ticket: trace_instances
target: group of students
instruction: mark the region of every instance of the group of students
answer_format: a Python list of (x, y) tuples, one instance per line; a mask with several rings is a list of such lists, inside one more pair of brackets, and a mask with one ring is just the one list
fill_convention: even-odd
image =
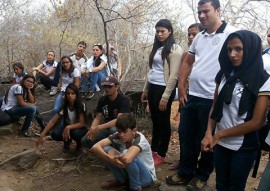
[[(165, 162), (166, 153), (168, 149), (171, 132), (170, 125), (170, 112), (177, 85), (180, 105), (180, 122), (179, 129), (180, 157), (178, 161), (169, 168), (176, 169), (178, 173), (166, 177), (166, 183), (170, 185), (183, 185), (188, 190), (202, 190), (207, 184), (207, 180), (215, 168), (216, 174), (216, 189), (220, 191), (226, 190), (237, 191), (245, 190), (247, 178), (256, 158), (259, 148), (259, 139), (258, 130), (265, 124), (270, 92), (270, 82), (269, 75), (266, 71), (269, 65), (269, 49), (263, 56), (261, 39), (258, 35), (250, 31), (236, 29), (220, 19), (221, 8), (219, 0), (199, 0), (198, 5), (198, 17), (204, 29), (196, 35), (189, 47), (188, 53), (182, 53), (181, 47), (174, 42), (172, 25), (169, 20), (165, 19), (158, 21), (155, 27), (156, 31), (154, 45), (149, 57), (149, 70), (141, 99), (143, 101), (148, 100), (153, 127), (151, 147), (153, 159), (156, 166)], [(260, 190), (270, 190), (268, 181), (270, 174), (267, 165), (264, 175), (258, 188)], [(193, 29), (199, 31), (198, 26)], [(267, 139), (269, 143), (270, 134)]]
[[(105, 161), (105, 165), (112, 171), (115, 179), (102, 183), (102, 188), (108, 189), (120, 186), (127, 186), (132, 190), (140, 190), (144, 187), (152, 184), (156, 180), (155, 167), (165, 162), (166, 154), (168, 150), (171, 133), (170, 123), (171, 107), (178, 85), (178, 93), (180, 105), (179, 111), (181, 119), (179, 129), (180, 159), (169, 168), (177, 170), (177, 174), (166, 177), (166, 183), (170, 185), (185, 185), (187, 190), (201, 190), (207, 185), (207, 181), (215, 167), (216, 175), (216, 190), (221, 191), (238, 191), (245, 190), (247, 178), (252, 167), (259, 149), (258, 130), (263, 126), (269, 103), (270, 89), (270, 82), (269, 75), (265, 70), (269, 64), (269, 49), (262, 56), (262, 43), (260, 37), (251, 31), (243, 30), (238, 30), (220, 19), (220, 0), (199, 0), (198, 5), (198, 15), (201, 25), (193, 24), (188, 28), (189, 48), (188, 52), (184, 52), (174, 39), (172, 23), (167, 19), (160, 19), (155, 26), (156, 32), (153, 47), (149, 57), (149, 70), (141, 99), (148, 102), (153, 124), (151, 147), (143, 134), (137, 131), (135, 117), (130, 112), (130, 104), (128, 98), (119, 91), (119, 80), (112, 76), (106, 77), (100, 72), (96, 78), (101, 88), (105, 89), (106, 95), (101, 97), (98, 102), (96, 115), (88, 129), (86, 123), (86, 106), (81, 100), (79, 88), (81, 78), (88, 82), (89, 73), (95, 73), (97, 68), (103, 68), (107, 60), (100, 55), (102, 45), (93, 45), (93, 57), (82, 63), (80, 68), (77, 68), (78, 63), (73, 61), (71, 56), (65, 56), (60, 59), (61, 68), (60, 79), (61, 91), (56, 99), (54, 109), (50, 120), (47, 125), (40, 115), (35, 103), (34, 91), (35, 77), (30, 74), (24, 75), (21, 82), (12, 86), (7, 92), (3, 101), (2, 110), (14, 117), (26, 116), (21, 132), (24, 136), (28, 136), (28, 128), (34, 116), (43, 130), (36, 146), (42, 145), (45, 136), (62, 116), (63, 120), (60, 126), (52, 131), (51, 135), (54, 140), (64, 141), (64, 151), (69, 151), (72, 139), (76, 141), (76, 152), (80, 152), (82, 145), (88, 148)], [(270, 190), (270, 163), (269, 161), (259, 185), (258, 190)], [(78, 43), (78, 50), (86, 49), (86, 45)], [(96, 67), (92, 67), (87, 64), (89, 60), (94, 63)], [(270, 144), (270, 132), (265, 141)], [(270, 30), (266, 37), (270, 40)], [(17, 65), (16, 70), (24, 70)], [(76, 61), (79, 56), (75, 54)], [(40, 68), (35, 68), (39, 73)], [(80, 89), (85, 90), (83, 85)]]

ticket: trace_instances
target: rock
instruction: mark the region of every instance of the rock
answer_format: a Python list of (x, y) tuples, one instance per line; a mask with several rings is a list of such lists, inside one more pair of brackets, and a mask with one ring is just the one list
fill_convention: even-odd
[(0, 135), (8, 135), (13, 134), (15, 133), (17, 128), (18, 128), (19, 124), (16, 122), (15, 122), (2, 126), (0, 126)]
[(34, 149), (31, 149), (24, 151), (9, 158), (0, 163), (0, 167), (3, 168), (10, 166), (15, 166), (17, 170), (23, 170), (28, 169), (35, 165), (36, 163), (39, 159), (41, 155), (41, 152), (38, 150)]
[(161, 185), (159, 187), (159, 191), (186, 191), (186, 186), (173, 185), (169, 185), (165, 183), (161, 183)]
[(71, 172), (72, 171), (76, 171), (77, 170), (75, 166), (69, 165), (64, 166), (61, 170), (62, 172), (67, 174)]
[[(174, 185), (169, 185), (165, 183), (161, 183), (161, 185), (159, 187), (159, 191), (186, 191), (186, 186)], [(215, 188), (213, 188), (207, 185), (208, 186), (206, 186), (202, 189), (200, 190), (203, 191), (215, 191)]]
[(0, 191), (15, 191), (9, 188), (0, 186)]

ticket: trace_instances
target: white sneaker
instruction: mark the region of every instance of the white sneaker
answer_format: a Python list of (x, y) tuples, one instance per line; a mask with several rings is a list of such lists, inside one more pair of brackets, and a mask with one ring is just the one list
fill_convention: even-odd
[(51, 89), (50, 96), (52, 96), (56, 95), (58, 91), (57, 88), (57, 87), (52, 86)]

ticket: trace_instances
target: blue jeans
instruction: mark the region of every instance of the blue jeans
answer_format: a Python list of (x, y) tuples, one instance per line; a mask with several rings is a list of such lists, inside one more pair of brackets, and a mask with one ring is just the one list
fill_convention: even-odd
[(95, 139), (93, 140), (88, 140), (86, 136), (83, 137), (81, 141), (81, 142), (83, 146), (88, 148), (92, 148), (93, 145), (99, 141), (103, 139), (108, 137), (110, 135), (116, 132), (118, 130), (114, 127), (110, 127), (112, 128), (103, 129), (99, 131), (96, 135)]
[(163, 111), (159, 111), (159, 103), (165, 90), (166, 86), (162, 86), (153, 84), (149, 84), (148, 95), (148, 99), (149, 107), (151, 114), (152, 124), (153, 122), (152, 140), (151, 147), (152, 151), (157, 152), (159, 156), (164, 157), (165, 157), (167, 152), (170, 140), (171, 134), (171, 127), (170, 122), (171, 108), (172, 102), (175, 95), (175, 89), (172, 93), (167, 103), (167, 110)]
[[(124, 168), (119, 168), (106, 161), (106, 165), (110, 170), (118, 181), (122, 183), (127, 182), (129, 182), (129, 188), (132, 189), (138, 189), (151, 185), (153, 181), (152, 178), (150, 171), (145, 165), (141, 159), (141, 158), (137, 156), (133, 161)], [(113, 147), (111, 146), (107, 146), (102, 149), (107, 153), (108, 153), (108, 151), (112, 149), (117, 150)]]
[(257, 191), (269, 191), (270, 189), (270, 162), (269, 160), (262, 175), (259, 185), (257, 189)]
[(91, 79), (90, 88), (90, 92), (94, 92), (96, 89), (96, 85), (101, 86), (101, 82), (106, 78), (106, 76), (103, 71), (99, 71), (101, 72), (91, 73)]
[(216, 189), (219, 191), (244, 191), (245, 189), (246, 182), (250, 171), (257, 155), (257, 149), (242, 150), (236, 151), (231, 150), (226, 148), (219, 145), (216, 145), (214, 149), (215, 164), (216, 176)]
[(17, 118), (25, 116), (25, 118), (21, 131), (27, 131), (29, 128), (33, 118), (35, 118), (42, 129), (46, 128), (45, 127), (44, 121), (40, 114), (39, 110), (37, 106), (21, 106), (17, 105), (8, 110), (6, 110), (6, 113), (8, 113), (12, 119), (17, 119)]
[(66, 93), (62, 91), (57, 95), (53, 109), (51, 113), (50, 119), (52, 119), (57, 112), (58, 112), (62, 105), (63, 101), (63, 97), (65, 94)]
[(86, 90), (88, 82), (90, 85), (90, 76), (89, 74), (89, 78), (88, 78), (84, 76), (81, 77), (81, 92), (85, 92), (83, 93), (88, 92)]
[[(186, 179), (190, 179), (195, 177), (203, 181), (207, 181), (214, 168), (214, 158), (212, 152), (201, 152), (201, 141), (205, 134), (207, 128), (208, 118), (210, 110), (212, 103), (212, 99), (206, 99), (188, 95), (188, 101), (185, 106), (181, 108), (181, 122), (178, 130), (179, 134), (180, 150), (180, 165), (177, 174), (182, 177)], [(201, 153), (200, 159), (198, 158)]]
[[(77, 144), (77, 146), (80, 146), (81, 145), (81, 141), (82, 137), (86, 134), (87, 130), (87, 128), (86, 127), (82, 127), (84, 128), (74, 129), (70, 130), (70, 138), (76, 142)], [(52, 139), (58, 141), (63, 141), (63, 132), (65, 128), (65, 126), (61, 126), (53, 130), (53, 132), (51, 134)]]

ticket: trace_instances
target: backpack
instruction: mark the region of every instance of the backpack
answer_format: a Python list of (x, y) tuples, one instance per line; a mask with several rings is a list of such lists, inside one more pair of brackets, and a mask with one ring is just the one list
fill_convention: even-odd
[(5, 112), (1, 110), (0, 111), (0, 126), (3, 126), (8, 124), (12, 122), (12, 120), (10, 116), (8, 116), (10, 115)]

